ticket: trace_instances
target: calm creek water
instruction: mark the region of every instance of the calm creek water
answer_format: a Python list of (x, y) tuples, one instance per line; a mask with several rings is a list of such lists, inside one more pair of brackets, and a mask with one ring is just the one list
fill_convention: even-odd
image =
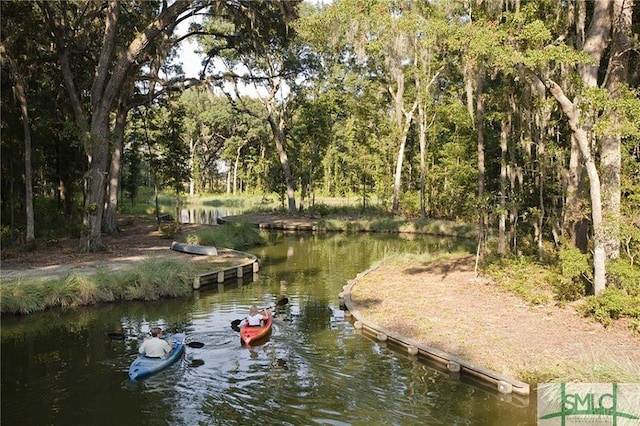
[[(345, 283), (383, 257), (398, 250), (418, 252), (461, 249), (462, 241), (418, 237), (412, 241), (396, 235), (271, 233), (269, 246), (248, 250), (261, 258), (261, 268), (254, 281), (229, 283), (193, 293), (193, 297), (144, 303), (120, 303), (66, 312), (44, 312), (21, 318), (3, 318), (1, 333), (1, 423), (11, 425), (339, 425), (535, 425), (535, 397), (511, 400), (441, 373), (356, 333), (340, 308), (338, 295)], [(204, 348), (188, 348), (179, 362), (149, 378), (132, 383), (126, 373), (143, 335), (155, 324), (170, 332), (186, 331), (188, 341), (204, 342)], [(280, 291), (280, 280), (286, 280), (289, 304), (277, 314), (271, 338), (261, 346), (249, 349), (240, 345), (238, 334), (229, 327), (233, 319), (244, 318), (250, 305), (273, 306)], [(123, 341), (109, 340), (105, 334), (122, 326), (127, 338)]]

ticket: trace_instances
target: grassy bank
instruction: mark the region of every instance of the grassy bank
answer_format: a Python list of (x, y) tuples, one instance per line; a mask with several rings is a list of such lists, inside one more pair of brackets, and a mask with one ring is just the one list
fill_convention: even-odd
[[(0, 284), (0, 314), (27, 314), (53, 308), (65, 309), (118, 301), (151, 300), (173, 297), (182, 297), (191, 294), (193, 280), (198, 274), (235, 266), (232, 261), (211, 263), (203, 262), (187, 262), (175, 259), (150, 258), (121, 271), (112, 271), (107, 264), (93, 273), (73, 273), (54, 279), (45, 279), (25, 274), (25, 277), (12, 280), (3, 280)], [(254, 227), (248, 224), (231, 224), (211, 228), (181, 236), (184, 241), (195, 244), (228, 248), (239, 250), (265, 243), (264, 235)]]
[[(640, 361), (635, 350), (638, 340), (622, 328), (629, 323), (629, 316), (624, 322), (616, 324), (610, 323), (611, 331), (594, 323), (582, 306), (590, 306), (592, 298), (583, 298), (569, 305), (560, 303), (554, 299), (553, 278), (544, 268), (513, 264), (501, 274), (502, 281), (476, 278), (473, 269), (473, 255), (452, 253), (440, 254), (429, 253), (419, 254), (400, 253), (387, 256), (380, 263), (380, 267), (359, 278), (352, 291), (353, 300), (362, 315), (371, 322), (410, 338), (531, 384), (556, 381), (565, 382), (640, 382)], [(586, 318), (575, 317), (574, 310)]]
[(23, 278), (13, 281), (1, 283), (1, 314), (27, 314), (52, 308), (70, 308), (109, 302), (131, 300), (156, 300), (163, 297), (177, 297), (191, 294), (193, 279), (202, 267), (184, 261), (151, 259), (142, 262), (124, 271), (114, 272), (105, 267), (90, 275), (75, 273), (53, 280), (44, 280), (40, 278)]
[(536, 368), (534, 369), (530, 368), (520, 372), (518, 379), (531, 384), (555, 382), (557, 383), (640, 383), (640, 365), (629, 358), (617, 359), (609, 357), (605, 359), (596, 357), (586, 353), (580, 361), (569, 363), (563, 362), (551, 367)]
[[(481, 273), (490, 277), (501, 286), (533, 304), (557, 303), (562, 304), (577, 304), (585, 315), (594, 317), (605, 325), (620, 318), (628, 319), (631, 328), (640, 333), (640, 273), (637, 268), (621, 261), (607, 269), (612, 284), (598, 297), (589, 296), (590, 265), (588, 257), (575, 251), (553, 249), (547, 253), (544, 261), (539, 261), (534, 254), (512, 257), (485, 255), (480, 267)], [(434, 234), (472, 239), (476, 238), (475, 225), (441, 220), (419, 220), (391, 215), (383, 203), (370, 203), (363, 209), (359, 198), (317, 198), (314, 205), (303, 208), (294, 215), (288, 215), (281, 200), (274, 196), (243, 196), (209, 195), (180, 200), (191, 205), (236, 208), (248, 213), (235, 217), (238, 222), (259, 221), (259, 215), (268, 215), (271, 220), (299, 220), (314, 224), (321, 231)], [(2, 283), (2, 312), (33, 312), (35, 306), (73, 306), (77, 304), (116, 300), (134, 300), (146, 291), (137, 290), (141, 283), (129, 283), (130, 292), (116, 287), (106, 290), (103, 284), (79, 284), (80, 278), (66, 277), (64, 281), (51, 284), (22, 283), (15, 291), (19, 296), (13, 297)], [(223, 226), (215, 226), (196, 234), (180, 236), (185, 242), (240, 250), (265, 243), (265, 238), (261, 232), (247, 223), (236, 223)], [(128, 208), (127, 220), (154, 220), (153, 207), (148, 203), (140, 203)], [(169, 196), (161, 196), (161, 213), (171, 213), (177, 201)], [(161, 228), (166, 237), (174, 239), (179, 231), (179, 224), (165, 223)], [(149, 297), (166, 297), (157, 295), (170, 295), (173, 290), (156, 288), (151, 284), (147, 289)], [(66, 288), (72, 295), (63, 295)], [(25, 299), (21, 307), (19, 299)], [(56, 297), (55, 292), (63, 293)], [(38, 304), (32, 301), (39, 298)], [(48, 290), (49, 286), (57, 290)]]
[(581, 268), (568, 268), (567, 264), (559, 261), (542, 263), (533, 258), (495, 258), (484, 259), (481, 272), (493, 279), (501, 288), (516, 294), (532, 305), (556, 304), (562, 306), (570, 304), (584, 316), (593, 318), (605, 326), (611, 325), (615, 320), (625, 319), (633, 333), (640, 335), (640, 272), (631, 268), (611, 268), (610, 279), (623, 275), (625, 280), (619, 280), (616, 285), (610, 285), (597, 297), (589, 294), (589, 281), (584, 278), (586, 274)]

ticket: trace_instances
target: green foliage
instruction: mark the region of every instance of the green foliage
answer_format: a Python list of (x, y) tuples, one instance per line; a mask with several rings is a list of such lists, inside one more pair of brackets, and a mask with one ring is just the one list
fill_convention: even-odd
[(470, 140), (457, 136), (443, 135), (443, 142), (437, 154), (439, 161), (431, 168), (430, 175), (432, 182), (429, 189), (432, 194), (431, 208), (435, 217), (448, 218), (454, 220), (472, 221), (476, 213), (477, 191), (477, 173), (472, 144)]
[(228, 223), (226, 224), (214, 226), (209, 229), (193, 234), (187, 235), (186, 240), (188, 243), (225, 248), (236, 249), (237, 250), (266, 244), (266, 236), (255, 225), (246, 223)]
[(330, 214), (330, 207), (325, 204), (319, 203), (313, 205), (308, 208), (307, 209), (306, 214), (310, 217), (324, 217)]
[[(65, 279), (63, 287), (69, 301), (68, 306), (81, 306), (92, 305), (103, 302), (111, 302), (115, 300), (113, 293), (109, 288), (99, 281), (94, 279), (87, 275), (74, 273)], [(63, 303), (62, 307), (67, 307)]]
[(618, 259), (617, 261), (611, 262), (607, 265), (607, 286), (616, 288), (622, 290), (632, 297), (640, 297), (640, 266), (634, 265), (623, 259)]
[(624, 137), (632, 137), (636, 138), (640, 137), (640, 128), (637, 118), (640, 113), (640, 90), (630, 88), (625, 85), (620, 85), (616, 91), (616, 96), (612, 97), (610, 91), (603, 88), (589, 88), (583, 92), (583, 100), (586, 110), (592, 112), (592, 116), (595, 123), (594, 130), (598, 135), (603, 136), (615, 134)]
[(624, 140), (622, 152), (621, 193), (621, 210), (622, 218), (620, 222), (621, 256), (632, 264), (637, 264), (640, 259), (640, 213), (640, 172), (640, 138), (628, 138)]
[(553, 281), (555, 277), (555, 273), (548, 268), (541, 265), (531, 258), (520, 257), (512, 259), (496, 256), (483, 260), (483, 271), (494, 279), (501, 287), (518, 295), (530, 303), (538, 305), (549, 303), (552, 299), (552, 288), (549, 283)]
[(1, 228), (1, 237), (0, 241), (3, 248), (11, 245), (18, 241), (20, 232), (18, 229), (13, 229), (9, 226), (4, 226), (4, 224)]
[(585, 298), (586, 290), (590, 286), (591, 268), (589, 261), (589, 256), (574, 248), (561, 248), (558, 253), (556, 269), (555, 264), (541, 265), (531, 257), (523, 257), (512, 259), (505, 257), (488, 257), (483, 260), (482, 265), (483, 272), (489, 275), (502, 287), (519, 295), (531, 303), (542, 304), (555, 300), (564, 303), (570, 301), (583, 300), (578, 309), (586, 316), (590, 316), (605, 325), (609, 325), (615, 320), (623, 317), (628, 318), (630, 327), (640, 333), (640, 269), (624, 260), (609, 263), (607, 281), (608, 287), (598, 296), (589, 296)]
[(530, 43), (534, 42), (538, 42), (543, 45), (550, 41), (552, 37), (552, 35), (550, 31), (542, 21), (538, 20), (535, 20), (531, 22), (524, 25), (520, 30), (516, 36), (516, 40), (521, 41), (526, 41)]
[(330, 216), (333, 218), (349, 218), (353, 220), (371, 219), (385, 217), (392, 217), (390, 213), (380, 206), (370, 203), (364, 209), (358, 198), (354, 198), (355, 203), (349, 204), (336, 204), (335, 200), (323, 202), (317, 202), (313, 205), (307, 208), (304, 216), (314, 218), (321, 218)]
[(47, 308), (46, 300), (47, 290), (45, 284), (40, 280), (19, 280), (10, 284), (6, 283), (2, 283), (0, 290), (0, 312), (3, 313), (27, 314)]
[(400, 207), (398, 213), (405, 217), (420, 217), (420, 207), (421, 203), (420, 198), (420, 193), (417, 191), (407, 191), (400, 197)]
[(574, 247), (561, 247), (559, 254), (559, 259), (560, 273), (557, 280), (554, 283), (558, 300), (563, 301), (573, 301), (585, 296), (591, 279), (592, 274), (588, 256), (580, 252), (580, 250)]
[(612, 287), (607, 287), (597, 296), (589, 296), (581, 308), (585, 316), (591, 316), (606, 326), (611, 324), (613, 320), (623, 317), (628, 317), (636, 321), (640, 320), (640, 296), (630, 296), (625, 290)]

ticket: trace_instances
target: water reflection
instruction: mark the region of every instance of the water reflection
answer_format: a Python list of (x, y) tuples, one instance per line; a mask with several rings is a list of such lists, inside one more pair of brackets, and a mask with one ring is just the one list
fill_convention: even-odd
[[(43, 312), (23, 318), (3, 318), (1, 342), (2, 423), (12, 424), (76, 424), (82, 417), (84, 424), (159, 424), (194, 425), (231, 425), (260, 424), (297, 425), (316, 424), (357, 425), (366, 424), (405, 425), (420, 424), (497, 425), (536, 424), (533, 409), (501, 401), (494, 394), (469, 385), (359, 335), (343, 315), (338, 296), (344, 284), (381, 257), (402, 249), (417, 252), (460, 248), (460, 241), (416, 238), (411, 241), (389, 235), (303, 234), (271, 233), (269, 245), (251, 251), (261, 259), (261, 269), (254, 281), (229, 283), (202, 289), (188, 298), (139, 303), (121, 303), (65, 312)], [(183, 359), (163, 371), (140, 382), (128, 382), (127, 367), (134, 358), (142, 336), (155, 324), (170, 332), (186, 331), (187, 340), (206, 343), (202, 348), (187, 348)], [(276, 311), (272, 335), (260, 346), (245, 348), (230, 323), (245, 316), (250, 305), (274, 306), (283, 293), (290, 302)], [(119, 326), (125, 339), (112, 341), (106, 334)]]
[(171, 220), (175, 220), (180, 223), (185, 223), (211, 225), (217, 224), (217, 219), (227, 216), (231, 216), (240, 214), (244, 211), (240, 208), (234, 207), (227, 207), (221, 206), (217, 207), (207, 206), (176, 206), (178, 207), (173, 207), (174, 215), (169, 216)]

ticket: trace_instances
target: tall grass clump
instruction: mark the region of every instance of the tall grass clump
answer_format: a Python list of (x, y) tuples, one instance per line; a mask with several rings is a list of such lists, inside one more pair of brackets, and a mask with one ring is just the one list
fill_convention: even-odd
[(218, 225), (194, 234), (187, 235), (186, 241), (191, 244), (199, 244), (205, 246), (211, 246), (228, 248), (238, 250), (261, 245), (265, 245), (267, 240), (265, 234), (253, 225), (245, 223), (225, 223), (227, 224)]
[[(111, 301), (124, 300), (124, 289), (126, 284), (122, 278), (123, 272), (115, 272), (107, 266), (103, 266), (98, 268), (96, 272), (93, 275), (93, 279), (100, 284), (103, 293), (104, 299), (103, 301)], [(134, 268), (138, 268), (138, 264), (132, 268)]]
[(60, 307), (64, 309), (79, 305), (78, 301), (80, 296), (77, 293), (77, 287), (74, 285), (72, 275), (70, 275), (62, 279), (50, 281), (48, 281), (43, 284), (46, 289), (42, 295), (44, 303), (42, 309)]
[(68, 293), (73, 295), (71, 306), (77, 306), (94, 305), (98, 303), (111, 302), (115, 300), (113, 292), (106, 283), (101, 281), (99, 276), (95, 276), (73, 273), (66, 278), (64, 285)]
[(594, 356), (586, 356), (580, 360), (569, 365), (565, 365), (559, 372), (555, 381), (570, 382), (599, 382), (606, 383), (619, 382), (634, 383), (640, 381), (640, 365), (628, 358), (616, 358), (600, 359)]
[(177, 260), (161, 260), (151, 259), (142, 262), (134, 268), (120, 273), (119, 277), (122, 283), (121, 295), (122, 299), (129, 300), (156, 300), (163, 297), (175, 297), (184, 296), (191, 293), (193, 278), (195, 275), (195, 268), (188, 263)]
[(2, 283), (0, 295), (0, 309), (2, 313), (21, 314), (29, 314), (46, 308), (46, 283), (39, 279), (20, 279), (10, 283)]
[(155, 300), (165, 297), (179, 297), (191, 294), (193, 279), (200, 271), (201, 266), (188, 262), (176, 260), (148, 259), (122, 272), (113, 272), (101, 267), (95, 274), (88, 275), (80, 274), (71, 274), (61, 279), (47, 280), (40, 278), (22, 279), (2, 283), (0, 287), (0, 313), (5, 314), (27, 314), (51, 308), (60, 308), (65, 309), (121, 300)]

